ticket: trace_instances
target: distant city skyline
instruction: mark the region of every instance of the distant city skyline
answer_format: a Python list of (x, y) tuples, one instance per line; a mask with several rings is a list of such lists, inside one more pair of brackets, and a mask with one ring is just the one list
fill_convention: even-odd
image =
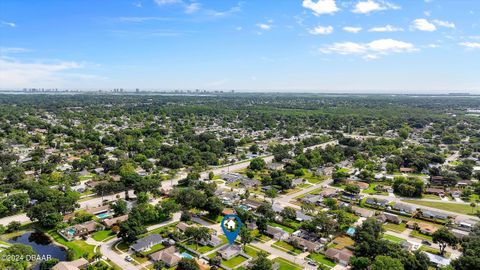
[(262, 1), (152, 0), (18, 1), (4, 0), (0, 5), (0, 89), (49, 88), (91, 90), (111, 90), (115, 88), (150, 90), (209, 90), (266, 92), (380, 93), (433, 94), (462, 93), (480, 94), (480, 1), (417, 0), (413, 1), (387, 0), (266, 0)]

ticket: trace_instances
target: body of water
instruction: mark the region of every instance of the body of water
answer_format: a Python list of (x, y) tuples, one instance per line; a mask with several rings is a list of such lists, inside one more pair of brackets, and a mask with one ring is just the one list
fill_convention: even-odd
[[(67, 260), (67, 254), (66, 250), (62, 247), (56, 245), (50, 240), (49, 236), (44, 234), (43, 232), (37, 231), (29, 231), (22, 235), (9, 239), (8, 242), (14, 244), (18, 243), (28, 245), (32, 247), (35, 252), (39, 255), (43, 257), (49, 255), (53, 258), (57, 258), (61, 261)], [(39, 269), (39, 262), (34, 267), (35, 270)]]

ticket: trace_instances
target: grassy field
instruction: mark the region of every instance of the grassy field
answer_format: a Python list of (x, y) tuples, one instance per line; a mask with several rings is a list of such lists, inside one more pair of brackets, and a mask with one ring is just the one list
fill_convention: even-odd
[(288, 251), (298, 254), (302, 253), (302, 250), (298, 249), (294, 247), (288, 243), (284, 241), (281, 240), (276, 242), (271, 246), (273, 247), (281, 250)]
[(333, 268), (336, 264), (336, 263), (327, 258), (322, 254), (316, 253), (312, 253), (307, 257), (315, 261), (320, 264), (322, 264), (331, 268)]
[[(263, 250), (261, 250), (251, 245), (247, 245), (245, 248), (245, 253), (250, 256), (254, 258), (255, 258), (259, 255), (257, 254)], [(269, 255), (270, 255), (270, 253), (266, 253)]]
[(273, 258), (273, 262), (280, 264), (278, 270), (301, 270), (302, 268), (301, 266), (296, 264), (292, 262), (290, 262), (282, 258), (278, 257), (274, 259)]
[(479, 206), (473, 208), (468, 204), (450, 203), (440, 202), (436, 202), (417, 200), (401, 200), (409, 203), (430, 207), (457, 213), (472, 215), (477, 211), (475, 210), (480, 210)]

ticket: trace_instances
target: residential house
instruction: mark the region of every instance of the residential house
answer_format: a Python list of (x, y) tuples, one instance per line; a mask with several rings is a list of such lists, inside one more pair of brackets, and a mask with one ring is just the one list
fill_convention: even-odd
[(80, 237), (85, 236), (95, 231), (104, 229), (104, 226), (103, 226), (95, 221), (91, 220), (80, 224), (73, 225), (65, 229), (59, 230), (58, 233), (63, 236), (66, 240), (70, 241), (77, 237)]
[(338, 192), (337, 189), (331, 188), (324, 188), (320, 193), (319, 195), (324, 198), (330, 198), (336, 196)]
[(344, 266), (348, 265), (351, 257), (353, 256), (353, 252), (345, 248), (341, 249), (331, 248), (325, 252), (325, 256), (330, 259)]
[(120, 216), (113, 218), (105, 219), (102, 221), (104, 225), (108, 228), (112, 228), (111, 227), (116, 224), (120, 224), (122, 222), (126, 221), (128, 218), (128, 214)]
[(215, 247), (223, 243), (223, 240), (219, 237), (215, 235), (211, 235), (211, 238), (207, 241), (203, 241), (203, 240), (199, 242), (200, 244), (205, 246), (206, 245), (213, 247)]
[(162, 243), (163, 239), (159, 234), (152, 234), (140, 239), (139, 239), (132, 245), (130, 247), (131, 250), (137, 252), (141, 252), (146, 251), (153, 247), (155, 245)]
[(289, 233), (280, 228), (268, 225), (267, 224), (267, 229), (265, 233), (269, 236), (276, 240), (284, 240), (288, 238), (289, 237)]
[(401, 167), (400, 170), (401, 173), (412, 173), (416, 172), (416, 169), (415, 168), (407, 167)]
[(182, 258), (181, 256), (177, 255), (176, 248), (175, 246), (171, 246), (169, 247), (164, 249), (153, 253), (149, 255), (150, 259), (154, 261), (154, 262), (161, 261), (164, 263), (167, 268), (171, 268), (177, 265), (178, 263)]
[(431, 235), (439, 229), (432, 224), (420, 222), (416, 222), (411, 220), (412, 221), (408, 221), (406, 224), (407, 227), (413, 229), (418, 229), (422, 233), (427, 235)]
[(398, 211), (402, 214), (412, 214), (416, 211), (416, 207), (407, 204), (401, 203), (395, 203), (392, 207), (392, 209)]
[(267, 165), (267, 169), (272, 170), (282, 170), (284, 168), (284, 164), (273, 162), (268, 164)]
[(301, 178), (294, 178), (296, 179), (292, 179), (292, 185), (295, 186), (301, 185), (305, 183), (305, 179)]
[(79, 259), (72, 261), (63, 261), (59, 262), (54, 266), (50, 269), (53, 270), (72, 270), (87, 269), (89, 262), (84, 258), (79, 258)]
[(84, 209), (89, 213), (95, 215), (107, 212), (110, 208), (110, 206), (109, 205), (105, 205), (103, 206), (90, 208)]
[(188, 227), (189, 227), (191, 226), (183, 222), (179, 222), (176, 226), (176, 229), (181, 232), (185, 232)]
[(226, 245), (226, 246), (217, 251), (224, 260), (228, 260), (240, 254), (242, 250), (240, 246), (236, 245)]
[(438, 196), (444, 196), (445, 194), (445, 193), (444, 189), (438, 188), (426, 188), (424, 193), (426, 194), (430, 194)]
[(296, 212), (296, 220), (300, 222), (305, 221), (311, 221), (313, 218), (311, 216), (307, 215), (304, 213), (298, 210)]
[(372, 197), (370, 197), (365, 200), (366, 205), (367, 204), (373, 206), (383, 207), (383, 208), (387, 206), (387, 205), (390, 201), (386, 199), (380, 199)]
[(388, 222), (396, 224), (400, 224), (402, 221), (402, 219), (397, 215), (389, 213), (383, 212), (375, 218), (383, 223)]
[(322, 248), (322, 244), (317, 242), (313, 242), (298, 236), (293, 235), (289, 237), (288, 241), (296, 246), (297, 246), (301, 247), (304, 251), (313, 252), (317, 252)]
[(243, 203), (244, 204), (247, 206), (251, 207), (253, 209), (257, 209), (261, 204), (262, 206), (262, 202), (260, 201), (250, 199), (246, 199)]
[(421, 245), (413, 242), (411, 242), (407, 240), (404, 240), (399, 243), (401, 247), (409, 251), (415, 251), (419, 249)]
[(434, 219), (436, 219), (445, 220), (449, 218), (449, 215), (445, 213), (437, 211), (428, 210), (424, 209), (421, 209), (422, 216), (425, 218)]
[(477, 222), (471, 219), (469, 219), (459, 216), (457, 216), (454, 221), (454, 223), (458, 229), (466, 231), (471, 231), (474, 226), (475, 226)]
[(319, 204), (322, 200), (322, 196), (320, 195), (309, 194), (300, 199), (302, 202), (310, 204)]
[(428, 258), (429, 259), (431, 264), (435, 267), (442, 268), (447, 266), (450, 265), (451, 261), (451, 259), (447, 258), (437, 255), (427, 252), (423, 252)]
[(446, 179), (442, 176), (430, 176), (430, 185), (435, 186), (439, 186), (452, 185), (457, 184), (453, 181), (455, 180)]
[(375, 215), (375, 212), (371, 210), (363, 208), (356, 206), (352, 206), (352, 209), (354, 213), (358, 216), (367, 218), (371, 217)]

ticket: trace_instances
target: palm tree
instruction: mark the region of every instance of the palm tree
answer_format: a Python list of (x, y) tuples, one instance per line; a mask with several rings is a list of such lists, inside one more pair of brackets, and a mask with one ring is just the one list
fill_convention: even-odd
[(472, 213), (473, 213), (476, 206), (476, 203), (475, 202), (471, 202), (470, 205), (471, 208), (472, 206)]

